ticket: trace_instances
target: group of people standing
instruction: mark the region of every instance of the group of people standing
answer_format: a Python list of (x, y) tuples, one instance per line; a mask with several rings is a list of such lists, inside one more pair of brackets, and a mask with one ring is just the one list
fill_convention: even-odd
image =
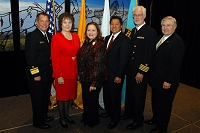
[[(110, 26), (111, 34), (103, 38), (98, 24), (94, 22), (90, 22), (86, 25), (85, 40), (80, 48), (80, 41), (78, 35), (72, 32), (74, 21), (73, 15), (67, 12), (60, 15), (58, 20), (59, 32), (52, 37), (47, 31), (49, 24), (49, 18), (47, 14), (43, 13), (38, 14), (36, 20), (37, 28), (32, 32), (27, 34), (25, 47), (28, 66), (26, 76), (28, 80), (33, 112), (33, 126), (43, 129), (47, 129), (51, 126), (45, 123), (55, 120), (51, 117), (47, 116), (50, 92), (52, 80), (56, 90), (56, 96), (60, 118), (60, 123), (63, 128), (68, 128), (67, 122), (74, 124), (76, 123), (69, 115), (69, 110), (70, 100), (76, 99), (77, 85), (77, 80), (81, 81), (83, 104), (84, 110), (82, 116), (82, 122), (90, 127), (98, 125), (100, 121), (100, 117), (110, 117), (111, 120), (107, 127), (111, 129), (116, 127), (120, 120), (133, 119), (133, 122), (127, 126), (127, 129), (133, 130), (143, 126), (143, 122), (150, 124), (155, 124), (155, 128), (150, 131), (150, 133), (161, 133), (166, 132), (171, 113), (172, 104), (179, 82), (179, 75), (184, 52), (184, 44), (181, 38), (175, 32), (177, 25), (175, 18), (168, 16), (162, 19), (161, 24), (163, 34), (157, 38), (157, 32), (145, 23), (146, 13), (146, 9), (142, 6), (136, 6), (133, 10), (134, 23), (136, 27), (132, 29), (131, 34), (126, 34), (122, 33), (122, 27), (123, 23), (121, 18), (117, 16), (112, 16), (110, 20)], [(152, 88), (152, 105), (153, 115), (152, 119), (144, 121), (144, 111), (147, 87), (148, 83)], [(121, 117), (121, 95), (122, 87), (125, 75), (126, 76), (125, 112)], [(105, 111), (99, 115), (99, 92), (103, 86), (103, 98), (105, 107)]]

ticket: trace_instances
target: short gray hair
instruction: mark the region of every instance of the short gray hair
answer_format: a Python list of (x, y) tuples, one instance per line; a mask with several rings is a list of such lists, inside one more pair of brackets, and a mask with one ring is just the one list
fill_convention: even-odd
[(133, 14), (135, 10), (141, 10), (143, 14), (147, 15), (146, 14), (146, 8), (142, 6), (137, 6), (133, 8)]
[(176, 28), (177, 26), (177, 22), (175, 18), (171, 16), (168, 16), (164, 17), (161, 21), (161, 27), (163, 23), (163, 22), (167, 20), (172, 20), (173, 22), (173, 24)]

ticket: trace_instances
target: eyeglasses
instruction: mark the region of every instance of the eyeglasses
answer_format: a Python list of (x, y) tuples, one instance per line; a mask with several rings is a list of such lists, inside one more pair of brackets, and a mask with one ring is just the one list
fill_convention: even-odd
[(133, 17), (142, 17), (144, 15), (142, 14), (133, 14)]
[(164, 27), (168, 27), (167, 28), (174, 26), (170, 24), (165, 25), (163, 24), (160, 26)]

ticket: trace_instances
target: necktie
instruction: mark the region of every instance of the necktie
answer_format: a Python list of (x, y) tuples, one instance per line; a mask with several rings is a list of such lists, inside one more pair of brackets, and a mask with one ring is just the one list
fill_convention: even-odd
[(113, 35), (107, 47), (107, 51), (109, 49), (111, 45), (114, 40), (114, 36)]
[(49, 42), (49, 40), (47, 34), (44, 34), (44, 37), (47, 42)]
[(137, 28), (135, 27), (134, 35), (137, 31)]
[(156, 47), (156, 51), (160, 45), (164, 42), (164, 37), (162, 37)]

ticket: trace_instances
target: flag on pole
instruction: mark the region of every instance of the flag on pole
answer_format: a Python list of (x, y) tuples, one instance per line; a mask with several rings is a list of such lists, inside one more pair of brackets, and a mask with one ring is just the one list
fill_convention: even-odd
[(49, 16), (50, 20), (50, 23), (48, 32), (52, 34), (54, 33), (54, 10), (53, 3), (54, 5), (54, 0), (47, 0), (46, 3), (46, 12)]
[[(85, 36), (84, 34), (86, 29), (86, 11), (85, 7), (86, 8), (85, 4), (85, 0), (82, 0), (81, 4), (81, 8), (79, 20), (78, 31), (78, 35), (80, 39), (81, 47), (83, 43), (84, 42)], [(77, 97), (74, 101), (74, 102), (79, 108), (83, 109), (82, 94), (82, 90), (80, 82), (78, 80), (77, 85)]]
[[(48, 31), (50, 33), (53, 35), (54, 33), (54, 23), (55, 25), (54, 19), (55, 21), (54, 16), (55, 16), (54, 13), (54, 6), (53, 8), (54, 4), (54, 0), (47, 0), (46, 3), (46, 12), (49, 16), (50, 20), (50, 23)], [(51, 104), (50, 103), (49, 108), (50, 110), (55, 108), (56, 106), (57, 108), (56, 93), (53, 83), (52, 83), (50, 96), (50, 100)]]
[(102, 20), (101, 26), (102, 36), (105, 37), (110, 34), (110, 27), (109, 23), (110, 19), (110, 13), (109, 0), (105, 0), (104, 4), (104, 8)]
[[(110, 23), (109, 25), (110, 17), (110, 13), (109, 0), (105, 0), (104, 3), (104, 8), (102, 20), (101, 24), (101, 28), (102, 36), (105, 37), (110, 34)], [(105, 107), (104, 108), (103, 95), (103, 88), (102, 88), (99, 94), (99, 103), (100, 107), (104, 109)]]
[(86, 29), (86, 13), (85, 9), (86, 11), (85, 7), (86, 8), (85, 4), (85, 0), (82, 0), (81, 4), (81, 8), (79, 20), (78, 31), (78, 35), (80, 39), (81, 44), (81, 46), (85, 38), (84, 34)]
[[(133, 8), (136, 6), (138, 6), (138, 0), (132, 0), (130, 1), (130, 5), (129, 7), (127, 19), (126, 30), (125, 32), (126, 36), (130, 37), (132, 28), (136, 27), (135, 26), (133, 19)], [(122, 108), (125, 102), (125, 98), (126, 86), (126, 76), (125, 76), (123, 85), (122, 90), (121, 100)]]
[(137, 6), (138, 6), (138, 1), (136, 0), (131, 0), (130, 3), (129, 9), (128, 12), (127, 20), (126, 29), (133, 30), (131, 29), (135, 27), (133, 19), (133, 12), (132, 12), (134, 7)]

